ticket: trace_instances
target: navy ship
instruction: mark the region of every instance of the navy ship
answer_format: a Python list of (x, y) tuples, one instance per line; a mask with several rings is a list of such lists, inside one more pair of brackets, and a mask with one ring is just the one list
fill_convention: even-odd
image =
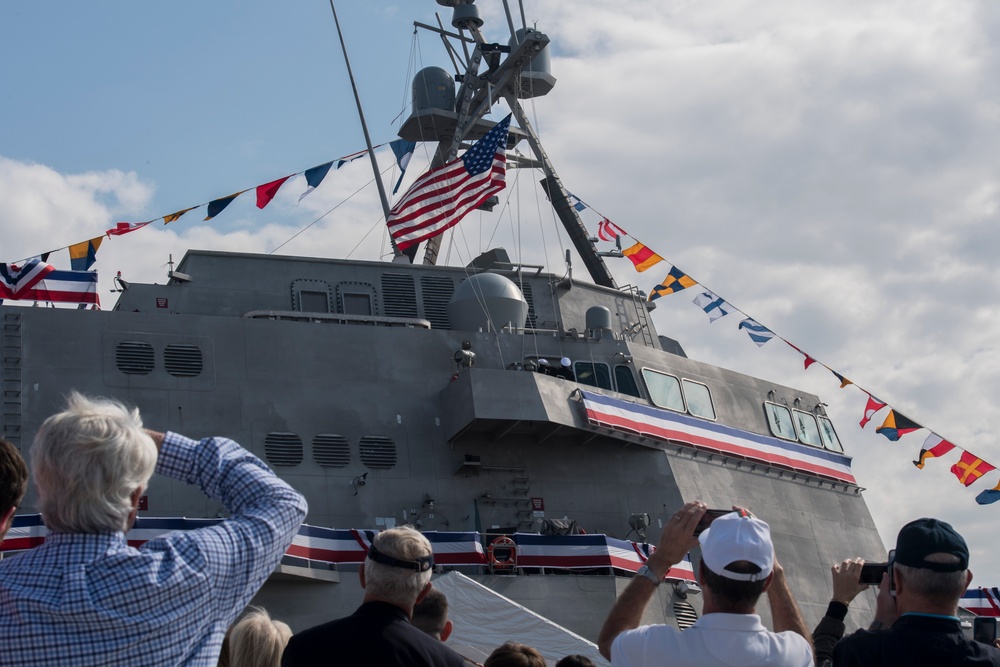
[[(450, 1), (451, 27), (416, 24), (447, 41), (458, 74), (433, 66), (416, 74), (412, 112), (400, 128), (401, 139), (436, 144), (435, 165), (454, 158), (493, 128), (499, 110), (513, 115), (508, 145), (525, 153), (510, 156), (508, 168), (534, 170), (573, 246), (558, 271), (514, 262), (502, 247), (483, 253), (466, 266), (438, 265), (438, 236), (388, 262), (189, 250), (161, 285), (120, 282), (120, 297), (110, 311), (0, 306), (3, 354), (3, 435), (27, 455), (34, 432), (70, 389), (115, 397), (140, 408), (147, 424), (197, 437), (225, 434), (252, 450), (309, 499), (310, 514), (288, 556), (255, 599), (298, 630), (351, 612), (362, 598), (355, 572), (373, 531), (408, 523), (426, 532), (434, 544), (439, 573), (455, 571), (592, 641), (611, 605), (657, 539), (663, 522), (688, 499), (701, 499), (716, 509), (742, 503), (770, 523), (778, 554), (808, 624), (819, 621), (830, 598), (829, 565), (849, 553), (884, 559), (885, 550), (833, 424), (818, 395), (688, 358), (681, 343), (656, 330), (647, 296), (636, 287), (616, 284), (521, 104), (547, 95), (556, 83), (548, 64), (548, 36), (504, 4), (509, 28), (496, 42), (488, 40), (477, 5)], [(222, 506), (183, 485), (157, 477), (150, 486), (132, 541), (139, 542), (165, 530), (190, 528), (225, 515)], [(661, 588), (646, 620), (686, 625), (702, 611), (691, 572), (699, 557), (696, 549)], [(27, 547), (44, 535), (30, 491), (13, 542)], [(871, 618), (873, 600), (859, 598), (848, 616), (849, 627)]]

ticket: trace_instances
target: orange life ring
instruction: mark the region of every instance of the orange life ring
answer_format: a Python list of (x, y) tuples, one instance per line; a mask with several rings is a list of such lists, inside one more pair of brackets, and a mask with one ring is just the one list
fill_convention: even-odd
[(487, 551), (488, 558), (491, 569), (496, 570), (507, 570), (515, 568), (517, 563), (517, 544), (509, 537), (505, 535), (495, 538), (489, 545)]

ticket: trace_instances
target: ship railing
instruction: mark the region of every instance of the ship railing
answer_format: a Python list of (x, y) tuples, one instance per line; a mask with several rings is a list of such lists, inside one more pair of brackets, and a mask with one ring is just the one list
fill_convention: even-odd
[(415, 318), (327, 313), (293, 311), (260, 310), (247, 312), (243, 315), (243, 319), (262, 319), (286, 321), (309, 322), (324, 324), (344, 324), (431, 329), (431, 322), (423, 318)]

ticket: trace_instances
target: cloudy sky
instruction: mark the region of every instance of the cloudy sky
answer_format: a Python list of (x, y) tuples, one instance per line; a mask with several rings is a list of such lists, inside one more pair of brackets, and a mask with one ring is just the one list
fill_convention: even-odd
[[(741, 2), (547, 0), (528, 3), (528, 20), (551, 36), (556, 89), (526, 105), (567, 188), (647, 245), (758, 321), (940, 435), (1000, 466), (1000, 446), (993, 435), (1000, 384), (997, 211), (1000, 195), (999, 9), (995, 4), (872, 0)], [(0, 5), (0, 222), (8, 262), (97, 236), (116, 222), (150, 220), (352, 153), (364, 145), (327, 2), (185, 1), (155, 5), (107, 1), (90, 4), (9, 2)], [(957, 454), (918, 471), (912, 464), (927, 431), (890, 442), (858, 424), (867, 397), (818, 366), (803, 372), (801, 357), (777, 340), (758, 350), (728, 317), (711, 325), (686, 292), (659, 300), (654, 317), (661, 332), (680, 340), (690, 356), (817, 393), (827, 402), (882, 536), (890, 546), (901, 523), (926, 514), (950, 520), (970, 541), (978, 584), (1000, 585), (1000, 534), (994, 528), (1000, 505), (980, 507), (973, 498), (1000, 480), (993, 472), (967, 490), (948, 471)], [(106, 241), (98, 256), (104, 305), (111, 306), (110, 279), (119, 269), (128, 280), (163, 282), (169, 255), (178, 261), (187, 247), (374, 259), (388, 252), (369, 164), (361, 159), (331, 174), (321, 188), (297, 205), (303, 181), (290, 180), (267, 210), (257, 211), (249, 192), (209, 224), (195, 211), (167, 227), (159, 222), (131, 235)], [(433, 23), (438, 5), (430, 0), (382, 3), (341, 0), (339, 7), (374, 142), (390, 142), (409, 102), (409, 80), (421, 65), (448, 65), (433, 34), (413, 35), (412, 19)], [(561, 272), (562, 239), (538, 194), (537, 173), (510, 173), (509, 197), (499, 216), (471, 215), (444, 244), (441, 256), (458, 265), (493, 244)], [(626, 260), (612, 260), (614, 275), (647, 291), (664, 276), (666, 263), (637, 275)], [(489, 39), (507, 39), (497, 2), (481, 0)], [(419, 149), (408, 177), (413, 179), (433, 148)], [(391, 158), (383, 152), (380, 163), (394, 179)], [(69, 268), (64, 250), (51, 263)]]

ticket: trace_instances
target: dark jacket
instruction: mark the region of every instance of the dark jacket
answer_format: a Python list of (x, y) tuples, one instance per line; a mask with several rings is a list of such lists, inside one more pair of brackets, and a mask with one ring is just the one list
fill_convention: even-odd
[(917, 614), (903, 614), (888, 630), (880, 631), (860, 630), (841, 640), (833, 649), (833, 667), (869, 667), (901, 665), (911, 667), (924, 665), (938, 667), (989, 665), (1000, 667), (1000, 650), (964, 637), (958, 618)]
[(397, 606), (382, 602), (364, 603), (353, 615), (311, 628), (295, 635), (291, 638), (283, 654), (281, 667), (300, 667), (336, 664), (351, 665), (364, 665), (368, 667), (395, 667), (403, 665), (410, 667), (463, 667), (463, 658), (440, 642), (411, 625), (405, 612)]

